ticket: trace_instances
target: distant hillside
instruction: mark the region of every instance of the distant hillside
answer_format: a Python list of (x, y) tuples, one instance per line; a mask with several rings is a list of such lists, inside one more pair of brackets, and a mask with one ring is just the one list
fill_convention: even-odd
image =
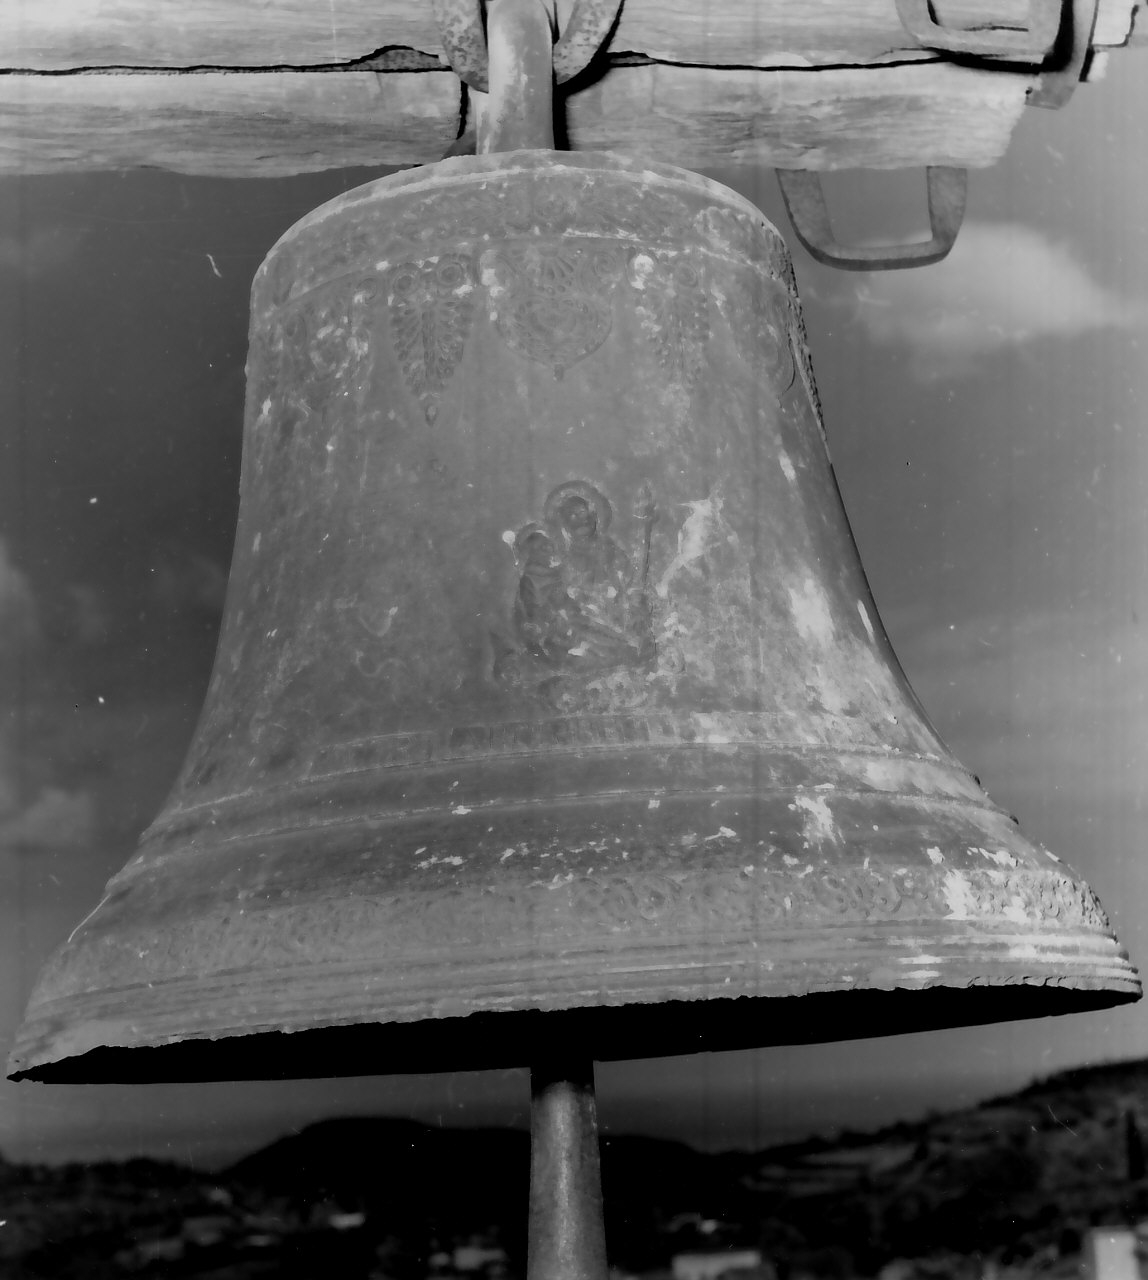
[[(1089, 1226), (1148, 1219), (1148, 1060), (1063, 1072), (972, 1108), (862, 1134), (852, 1133), (749, 1153), (702, 1154), (682, 1144), (641, 1137), (608, 1137), (601, 1145), (609, 1254), (614, 1265), (635, 1273), (664, 1270), (679, 1251), (726, 1246), (759, 1248), (783, 1280), (797, 1270), (827, 1280), (874, 1275), (892, 1259), (943, 1259), (945, 1275), (982, 1274), (984, 1258), (1034, 1271), (1074, 1257)], [(386, 1274), (396, 1280), (421, 1280), (433, 1254), (440, 1275), (451, 1250), (478, 1239), (504, 1260), (510, 1277), (523, 1275), (529, 1142), (522, 1131), (440, 1129), (405, 1120), (362, 1118), (324, 1121), (289, 1135), (212, 1176), (153, 1162), (52, 1168), (0, 1165), (0, 1195), (9, 1224), (0, 1235), (0, 1274), (14, 1277), (196, 1276), (303, 1275), (316, 1266), (346, 1278)]]

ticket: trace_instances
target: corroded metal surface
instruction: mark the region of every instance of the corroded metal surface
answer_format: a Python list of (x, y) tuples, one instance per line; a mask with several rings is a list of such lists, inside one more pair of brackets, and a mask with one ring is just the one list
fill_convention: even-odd
[(622, 0), (576, 0), (572, 12), (555, 45), (553, 61), (556, 82), (562, 84), (580, 74), (607, 45), (619, 16)]
[[(140, 849), (41, 978), (12, 1063), (21, 1071), (92, 1049), (367, 1023), (419, 1026), (425, 1019), (678, 1003), (656, 1042), (661, 1053), (697, 1047), (680, 1002), (746, 996), (745, 1025), (768, 1040), (788, 998), (813, 992), (1039, 987), (1008, 1016), (1135, 999), (1140, 985), (1091, 891), (1052, 855), (1028, 841), (938, 740), (895, 661), (864, 579), (828, 460), (788, 253), (760, 212), (727, 189), (679, 170), (606, 156), (527, 152), (457, 159), (355, 189), (304, 218), (275, 246), (254, 282), (241, 512), (225, 624), (206, 707), (180, 781)], [(586, 1052), (611, 1057), (606, 1036)]]
[[(490, 88), (487, 43), (488, 30), (484, 29), (482, 0), (431, 0), (435, 21), (451, 66), (463, 81), (475, 89), (485, 92)], [(575, 0), (568, 20), (553, 46), (553, 70), (555, 83), (561, 84), (581, 74), (608, 43), (619, 16), (622, 0)], [(494, 12), (493, 6), (487, 6), (487, 21), (489, 25)], [(541, 7), (545, 0), (533, 0)]]
[(469, 86), (485, 93), (488, 87), (488, 71), (482, 0), (431, 0), (430, 5), (443, 46), (453, 70)]

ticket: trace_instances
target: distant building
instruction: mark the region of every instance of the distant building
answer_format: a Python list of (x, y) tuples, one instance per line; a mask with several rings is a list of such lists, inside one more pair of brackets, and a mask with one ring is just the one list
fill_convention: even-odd
[(1142, 1246), (1137, 1231), (1130, 1227), (1098, 1227), (1089, 1231), (1085, 1241), (1083, 1274), (1086, 1280), (1140, 1280), (1142, 1274), (1141, 1257)]
[(733, 1271), (760, 1271), (763, 1265), (761, 1251), (750, 1249), (713, 1252), (682, 1253), (674, 1256), (671, 1264), (673, 1280), (715, 1280)]
[(454, 1249), (453, 1262), (455, 1271), (462, 1273), (481, 1271), (493, 1266), (506, 1265), (507, 1257), (505, 1250), (495, 1246), (473, 1243), (459, 1246)]

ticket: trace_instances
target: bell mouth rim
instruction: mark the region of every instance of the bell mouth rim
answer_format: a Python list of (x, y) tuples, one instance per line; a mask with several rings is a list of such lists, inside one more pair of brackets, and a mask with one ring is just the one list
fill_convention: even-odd
[(307, 212), (280, 235), (263, 260), (269, 264), (294, 238), (318, 227), (329, 218), (374, 201), (400, 195), (419, 195), (450, 185), (479, 185), (493, 177), (517, 175), (539, 176), (596, 171), (618, 179), (629, 178), (635, 182), (664, 187), (685, 187), (735, 208), (753, 218), (759, 227), (786, 243), (779, 229), (752, 200), (729, 186), (690, 169), (658, 161), (640, 160), (611, 150), (573, 151), (526, 148), (483, 155), (448, 157), (432, 164), (396, 171), (342, 192)]
[(1040, 981), (950, 984), (921, 988), (834, 988), (786, 996), (742, 995), (547, 1009), (488, 1010), (421, 1021), (380, 1023), (364, 1019), (300, 1028), (262, 1027), (125, 1045), (95, 1042), (68, 1050), (12, 1051), (7, 1079), (54, 1084), (162, 1083), (384, 1076), (523, 1068), (556, 1052), (608, 1062), (775, 1048), (785, 1045), (838, 1043), (1106, 1010), (1139, 1001), (1143, 992), (1134, 976), (1122, 984), (1090, 982), (1077, 985)]

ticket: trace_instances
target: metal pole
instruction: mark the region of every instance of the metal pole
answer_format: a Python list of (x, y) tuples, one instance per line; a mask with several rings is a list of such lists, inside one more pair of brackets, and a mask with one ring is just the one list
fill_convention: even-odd
[(532, 1068), (531, 1167), (527, 1268), (527, 1280), (606, 1280), (607, 1272), (596, 1109), (592, 1061), (576, 1059), (559, 1064), (555, 1059), (538, 1063)]
[(483, 102), (477, 129), (477, 152), (483, 153), (515, 150), (525, 148), (554, 149), (553, 110), (553, 32), (550, 12), (545, 0), (489, 0), (487, 10), (488, 94)]

